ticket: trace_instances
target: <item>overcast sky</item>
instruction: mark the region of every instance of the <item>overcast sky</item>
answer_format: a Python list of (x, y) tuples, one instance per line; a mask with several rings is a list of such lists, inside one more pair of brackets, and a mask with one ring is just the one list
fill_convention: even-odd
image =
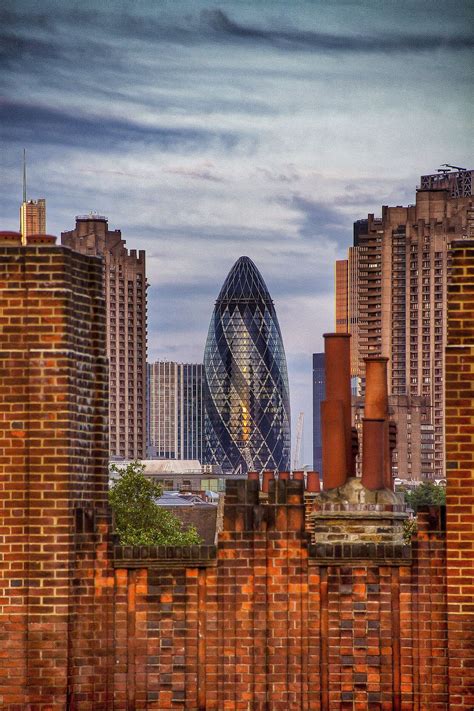
[(3, 0), (0, 7), (0, 107), (1, 141), (0, 229), (18, 229), (22, 148), (28, 149), (29, 198), (46, 197), (48, 231), (55, 234), (74, 227), (74, 215), (94, 210), (108, 216), (110, 229), (120, 228), (129, 247), (146, 249), (149, 285), (149, 357), (201, 361), (213, 303), (230, 267), (244, 253), (256, 262), (275, 302), (287, 354), (294, 425), (300, 410), (305, 412), (305, 462), (311, 463), (311, 354), (322, 348), (322, 333), (334, 328), (333, 277), (334, 259), (344, 257), (352, 236), (352, 222), (372, 212), (380, 214), (381, 205), (413, 203), (419, 177), (446, 162), (473, 168), (472, 133), (473, 11), (469, 0), (414, 0), (347, 2), (281, 0), (209, 2), (203, 1), (36, 0)]

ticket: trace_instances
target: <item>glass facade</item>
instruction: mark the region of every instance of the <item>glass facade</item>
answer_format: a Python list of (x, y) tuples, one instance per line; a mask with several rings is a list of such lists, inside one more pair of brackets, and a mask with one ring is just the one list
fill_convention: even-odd
[(318, 472), (321, 478), (323, 477), (322, 458), (321, 416), (321, 403), (325, 398), (325, 353), (317, 353), (313, 355), (313, 470)]
[(267, 470), (288, 471), (290, 467), (290, 402), (286, 360), (282, 338), (273, 302), (263, 279), (255, 265), (248, 257), (241, 257), (232, 267), (218, 297), (211, 320), (204, 356), (205, 463), (221, 465), (224, 472), (244, 473), (249, 469), (258, 471)]
[(190, 364), (163, 360), (148, 365), (147, 411), (148, 458), (191, 460), (196, 459), (202, 462), (204, 429), (203, 425), (204, 415), (202, 395), (203, 369), (202, 364)]

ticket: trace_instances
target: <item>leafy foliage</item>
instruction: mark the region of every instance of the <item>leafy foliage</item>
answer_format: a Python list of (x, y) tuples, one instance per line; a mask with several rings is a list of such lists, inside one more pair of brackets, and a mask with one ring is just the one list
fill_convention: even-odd
[(160, 506), (155, 502), (163, 493), (162, 486), (144, 475), (144, 466), (138, 462), (131, 462), (125, 469), (113, 465), (112, 470), (118, 475), (109, 493), (109, 499), (114, 515), (115, 531), (122, 545), (185, 545), (198, 544), (202, 541), (195, 528), (191, 526), (184, 531), (181, 522), (174, 514)]
[(446, 490), (444, 485), (429, 482), (423, 482), (412, 490), (405, 490), (404, 493), (406, 503), (416, 512), (419, 506), (428, 505), (444, 505), (446, 502)]
[(413, 517), (408, 518), (403, 521), (403, 538), (406, 543), (411, 543), (412, 537), (416, 535), (417, 531), (417, 519), (414, 515)]

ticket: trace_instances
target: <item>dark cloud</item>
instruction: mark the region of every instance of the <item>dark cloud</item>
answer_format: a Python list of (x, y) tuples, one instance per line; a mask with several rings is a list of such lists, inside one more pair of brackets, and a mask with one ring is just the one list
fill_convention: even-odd
[(239, 141), (239, 135), (229, 132), (216, 132), (195, 128), (175, 128), (168, 126), (159, 126), (155, 127), (124, 119), (108, 118), (104, 115), (99, 117), (82, 115), (61, 110), (37, 105), (32, 105), (5, 100), (0, 100), (0, 122), (2, 126), (2, 135), (5, 142), (25, 144), (45, 144), (76, 147), (83, 149), (99, 149), (103, 152), (117, 147), (132, 143), (152, 144), (164, 150), (184, 151), (191, 152), (216, 143), (222, 148), (230, 150), (236, 146)]
[(19, 61), (39, 60), (49, 60), (58, 58), (61, 53), (58, 47), (53, 46), (49, 41), (38, 39), (32, 37), (28, 38), (14, 35), (6, 32), (0, 29), (0, 67), (6, 68)]
[[(83, 70), (89, 66), (96, 66), (101, 62), (114, 63), (117, 70), (122, 68), (121, 55), (110, 44), (81, 26), (87, 24), (93, 30), (95, 13), (64, 13), (60, 10), (49, 15), (21, 10), (0, 10), (0, 67), (10, 70), (27, 66), (32, 74), (40, 74), (47, 66), (53, 75), (58, 69), (57, 61), (63, 67), (72, 64), (78, 69)], [(107, 25), (105, 15), (96, 27)]]
[[(77, 35), (74, 39), (69, 32), (65, 49), (71, 48), (71, 44), (81, 41), (85, 48), (92, 42), (99, 49), (98, 35), (90, 34), (102, 27), (107, 34), (107, 40), (113, 38), (142, 41), (155, 44), (165, 42), (189, 46), (212, 41), (229, 41), (271, 46), (280, 50), (347, 53), (393, 53), (433, 51), (443, 49), (454, 51), (474, 49), (474, 36), (470, 33), (447, 33), (373, 32), (364, 28), (357, 34), (334, 34), (294, 27), (270, 26), (264, 27), (234, 20), (222, 9), (204, 9), (198, 14), (194, 11), (173, 14), (155, 5), (150, 6), (152, 13), (148, 14), (117, 8), (112, 12), (102, 8), (86, 10), (64, 4), (55, 7), (54, 13), (37, 12), (20, 7), (0, 10), (0, 25), (2, 29), (3, 57), (9, 58), (30, 53), (39, 56), (48, 56), (60, 50), (48, 46), (44, 39), (32, 39), (32, 33), (49, 35), (52, 40), (64, 36), (64, 27), (68, 26)], [(28, 50), (26, 38), (34, 43)]]
[(298, 231), (300, 236), (306, 240), (315, 241), (317, 238), (331, 240), (343, 245), (347, 244), (350, 227), (350, 222), (346, 216), (340, 211), (332, 207), (327, 203), (313, 200), (298, 194), (294, 194), (288, 199), (283, 199), (279, 202), (288, 206), (299, 213), (298, 222)]
[(203, 18), (216, 35), (241, 40), (250, 40), (256, 43), (263, 43), (288, 50), (325, 51), (350, 53), (355, 52), (369, 53), (382, 52), (390, 53), (397, 52), (416, 52), (443, 49), (457, 50), (470, 49), (474, 48), (474, 35), (452, 35), (390, 34), (378, 34), (374, 36), (364, 35), (338, 35), (297, 29), (285, 30), (272, 28), (264, 29), (235, 22), (223, 11), (219, 9), (202, 11)]
[(215, 171), (211, 168), (196, 168), (196, 169), (181, 167), (173, 167), (165, 170), (166, 173), (172, 174), (195, 180), (197, 180), (220, 183), (225, 181), (225, 179), (215, 173)]

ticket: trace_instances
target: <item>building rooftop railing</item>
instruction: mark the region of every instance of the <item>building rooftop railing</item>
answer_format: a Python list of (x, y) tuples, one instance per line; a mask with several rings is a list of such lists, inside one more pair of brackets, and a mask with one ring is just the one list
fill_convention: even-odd
[(95, 221), (103, 221), (107, 222), (108, 218), (107, 217), (103, 215), (99, 215), (98, 213), (90, 212), (89, 214), (81, 215), (76, 215), (75, 220), (76, 218), (76, 221), (80, 220)]

